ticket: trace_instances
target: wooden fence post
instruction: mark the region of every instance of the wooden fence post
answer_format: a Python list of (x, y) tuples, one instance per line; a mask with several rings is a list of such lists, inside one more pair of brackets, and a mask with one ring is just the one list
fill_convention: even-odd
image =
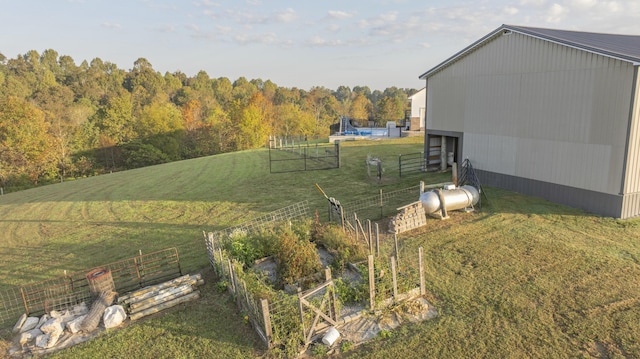
[(375, 285), (374, 258), (372, 254), (368, 255), (368, 260), (369, 282), (370, 304), (370, 309), (371, 311), (375, 310)]
[(398, 295), (397, 281), (396, 264), (395, 257), (392, 256), (391, 259), (392, 283), (393, 281), (393, 293), (394, 303), (397, 299)]
[(249, 295), (246, 284), (243, 279), (241, 282), (243, 291), (244, 291), (244, 297), (245, 301), (247, 304), (247, 306), (249, 306), (251, 302), (249, 298)]
[(304, 321), (304, 311), (302, 301), (302, 290), (298, 285), (297, 290), (298, 300), (300, 316), (302, 333), (302, 337), (306, 339), (306, 331)]
[(398, 263), (398, 265), (400, 261), (399, 259), (398, 242), (397, 234), (394, 233), (394, 237), (395, 251), (395, 256)]
[(233, 267), (230, 259), (227, 259), (229, 271), (229, 275), (230, 279), (229, 281), (231, 285), (232, 292), (235, 294), (236, 294), (236, 286), (235, 279), (233, 273)]
[(267, 348), (270, 349), (272, 348), (272, 341), (273, 337), (272, 326), (269, 309), (268, 300), (266, 299), (260, 299), (261, 306), (264, 326), (264, 331), (267, 343)]
[(452, 181), (455, 186), (458, 187), (458, 179), (457, 168), (457, 164), (458, 163), (454, 162), (452, 164)]
[(356, 212), (355, 214), (354, 212), (355, 225), (356, 239), (356, 243), (358, 242), (359, 238), (358, 225), (359, 223)]
[[(337, 320), (339, 315), (338, 313), (338, 309), (335, 291), (335, 286), (333, 286), (333, 282), (332, 282), (332, 286), (330, 296), (331, 294), (329, 308), (330, 313), (330, 317), (335, 321)], [(332, 281), (332, 274), (330, 267), (327, 266), (325, 269), (325, 281), (327, 282)]]
[(372, 229), (371, 220), (367, 220), (367, 227), (369, 242), (369, 253), (371, 254), (375, 253), (373, 251), (373, 246)]
[(423, 253), (423, 248), (419, 246), (419, 264), (420, 284), (420, 292), (421, 296), (426, 294), (425, 279), (424, 274)]
[[(213, 232), (209, 232), (207, 236), (208, 236), (208, 240), (209, 240), (213, 248), (214, 246), (215, 248), (214, 234)], [(203, 232), (204, 234), (204, 231)]]
[(217, 264), (216, 269), (218, 272), (217, 274), (220, 276), (224, 277), (224, 269), (223, 271), (224, 264), (224, 260), (221, 248), (218, 248), (219, 260), (219, 261)]
[(376, 256), (379, 257), (380, 255), (380, 251), (379, 234), (379, 227), (378, 223), (375, 223), (375, 229), (376, 247)]
[(380, 219), (384, 218), (383, 217), (383, 191), (384, 190), (380, 189)]

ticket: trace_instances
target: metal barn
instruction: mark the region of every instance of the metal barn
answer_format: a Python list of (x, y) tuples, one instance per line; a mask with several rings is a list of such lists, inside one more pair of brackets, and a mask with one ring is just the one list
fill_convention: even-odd
[(420, 76), (427, 83), (425, 148), (428, 164), (445, 167), (447, 163), (470, 160), (483, 184), (540, 197), (602, 215), (618, 218), (628, 218), (640, 215), (640, 110), (638, 92), (638, 66), (640, 62), (640, 36), (605, 34), (503, 25)]

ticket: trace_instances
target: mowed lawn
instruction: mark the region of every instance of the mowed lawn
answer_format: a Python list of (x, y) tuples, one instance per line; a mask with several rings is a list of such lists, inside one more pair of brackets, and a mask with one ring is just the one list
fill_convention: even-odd
[[(342, 144), (342, 169), (307, 172), (269, 174), (268, 151), (263, 149), (195, 159), (94, 177), (7, 194), (0, 198), (0, 290), (96, 266), (168, 247), (178, 247), (184, 273), (206, 272), (202, 299), (103, 335), (98, 339), (54, 355), (61, 358), (145, 358), (255, 357), (266, 354), (227, 294), (217, 290), (210, 273), (202, 231), (221, 229), (305, 199), (323, 216), (327, 210), (326, 200), (313, 187), (317, 182), (329, 195), (345, 201), (374, 196), (379, 190), (390, 191), (417, 185), (423, 179), (427, 184), (445, 181), (451, 174), (421, 174), (399, 178), (397, 171), (398, 155), (422, 151), (422, 138), (406, 138), (401, 140), (350, 142)], [(388, 338), (380, 338), (347, 352), (344, 357), (399, 358), (471, 358), (640, 357), (640, 220), (617, 220), (599, 217), (542, 200), (486, 187), (482, 210), (474, 213), (452, 212), (449, 220), (430, 219), (424, 228), (399, 237), (406, 252), (423, 246), (429, 298), (441, 315), (432, 321), (401, 327)], [(365, 161), (368, 154), (382, 158), (385, 171), (381, 182), (367, 176)]]

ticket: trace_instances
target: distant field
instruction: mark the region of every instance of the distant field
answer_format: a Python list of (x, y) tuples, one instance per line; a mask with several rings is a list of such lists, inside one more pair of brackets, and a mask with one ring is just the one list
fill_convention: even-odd
[[(424, 247), (429, 298), (440, 312), (439, 318), (419, 324), (403, 326), (386, 339), (378, 339), (343, 355), (347, 357), (389, 358), (471, 358), (640, 357), (640, 219), (622, 221), (599, 217), (542, 200), (486, 187), (488, 201), (483, 199), (482, 211), (467, 214), (453, 211), (449, 220), (430, 219), (426, 227), (400, 237), (406, 250)], [(307, 200), (322, 214), (326, 211), (326, 201), (313, 186), (318, 182), (328, 194), (344, 201), (417, 185), (420, 180), (433, 184), (448, 179), (449, 173), (397, 177), (397, 155), (422, 151), (422, 138), (406, 138), (398, 140), (343, 143), (341, 170), (269, 174), (268, 151), (259, 150), (213, 156), (95, 177), (0, 196), (0, 290), (60, 275), (66, 270), (74, 271), (168, 247), (175, 246), (179, 250), (184, 272), (194, 272), (209, 268), (202, 233), (230, 226), (298, 201)], [(217, 291), (208, 275), (202, 299), (159, 316), (107, 334), (94, 341), (54, 355), (61, 358), (197, 357), (252, 357), (264, 354), (257, 339), (244, 323), (228, 295)], [(368, 154), (382, 158), (385, 169), (382, 181), (367, 177), (364, 161)]]

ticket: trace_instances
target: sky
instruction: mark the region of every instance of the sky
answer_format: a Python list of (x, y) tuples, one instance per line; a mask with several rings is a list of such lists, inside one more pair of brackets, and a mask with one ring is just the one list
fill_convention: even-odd
[(233, 82), (238, 78), (270, 80), (279, 86), (306, 89), (319, 86), (334, 90), (341, 86), (367, 86), (373, 91), (392, 87), (421, 89), (425, 84), (417, 77), (503, 24), (580, 31), (640, 35), (640, 0), (470, 0), (316, 0), (312, 1), (238, 0), (0, 0), (0, 53), (11, 59), (35, 49), (40, 54), (48, 48), (72, 57), (77, 64), (97, 58), (116, 64), (121, 69), (130, 70), (137, 59), (144, 58), (160, 73), (181, 71), (190, 77), (203, 70), (212, 78), (226, 77)]

